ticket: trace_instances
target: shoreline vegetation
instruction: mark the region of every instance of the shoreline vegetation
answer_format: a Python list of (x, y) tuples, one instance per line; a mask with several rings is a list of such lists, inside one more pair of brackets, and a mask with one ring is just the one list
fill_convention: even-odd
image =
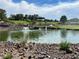
[[(6, 58), (15, 59), (79, 59), (79, 44), (70, 44), (70, 48), (69, 49), (73, 52), (69, 53), (68, 53), (64, 50), (60, 50), (60, 45), (58, 44), (47, 44), (33, 43), (29, 42), (31, 43), (17, 43), (7, 42), (3, 42), (1, 43), (0, 44), (0, 59)], [(66, 48), (66, 43), (65, 46)]]

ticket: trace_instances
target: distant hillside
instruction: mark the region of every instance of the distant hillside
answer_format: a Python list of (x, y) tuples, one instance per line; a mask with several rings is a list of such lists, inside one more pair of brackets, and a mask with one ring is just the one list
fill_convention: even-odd
[(79, 25), (79, 19), (77, 18), (73, 18), (69, 20), (64, 24), (71, 25)]
[(73, 18), (67, 21), (71, 22), (79, 22), (79, 19), (77, 18)]

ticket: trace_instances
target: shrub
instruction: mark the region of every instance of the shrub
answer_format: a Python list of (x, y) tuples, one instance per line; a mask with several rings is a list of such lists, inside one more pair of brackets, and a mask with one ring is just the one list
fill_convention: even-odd
[(60, 45), (60, 50), (63, 50), (67, 52), (65, 53), (72, 53), (72, 49), (70, 47), (70, 42), (69, 44), (66, 40), (65, 42), (61, 42)]
[(7, 53), (4, 55), (4, 59), (12, 59), (12, 54), (11, 53)]
[(65, 50), (65, 51), (69, 50), (69, 45), (70, 45), (66, 40), (65, 42), (61, 42), (60, 45), (60, 50)]

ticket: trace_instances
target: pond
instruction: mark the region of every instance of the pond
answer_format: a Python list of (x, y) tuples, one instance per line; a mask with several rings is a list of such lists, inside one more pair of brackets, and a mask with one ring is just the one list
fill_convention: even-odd
[(57, 44), (61, 42), (62, 41), (67, 41), (71, 43), (75, 43), (73, 44), (78, 43), (79, 43), (79, 31), (70, 30), (66, 30), (63, 29), (59, 30), (45, 30), (47, 31), (43, 30), (26, 30), (12, 31), (0, 31), (0, 41), (7, 41), (16, 42), (14, 43), (18, 42), (22, 42), (23, 41), (28, 43), (29, 42), (42, 43), (46, 43), (50, 44), (57, 43)]

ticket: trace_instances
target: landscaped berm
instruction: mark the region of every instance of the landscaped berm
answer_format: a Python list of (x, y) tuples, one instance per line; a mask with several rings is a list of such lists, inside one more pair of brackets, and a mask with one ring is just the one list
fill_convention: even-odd
[[(41, 44), (37, 43), (39, 44), (35, 43), (17, 43), (8, 42), (4, 43), (0, 43), (0, 59), (79, 59), (79, 44), (70, 44), (66, 42), (62, 42), (61, 44)], [(62, 45), (63, 44), (65, 45)]]

